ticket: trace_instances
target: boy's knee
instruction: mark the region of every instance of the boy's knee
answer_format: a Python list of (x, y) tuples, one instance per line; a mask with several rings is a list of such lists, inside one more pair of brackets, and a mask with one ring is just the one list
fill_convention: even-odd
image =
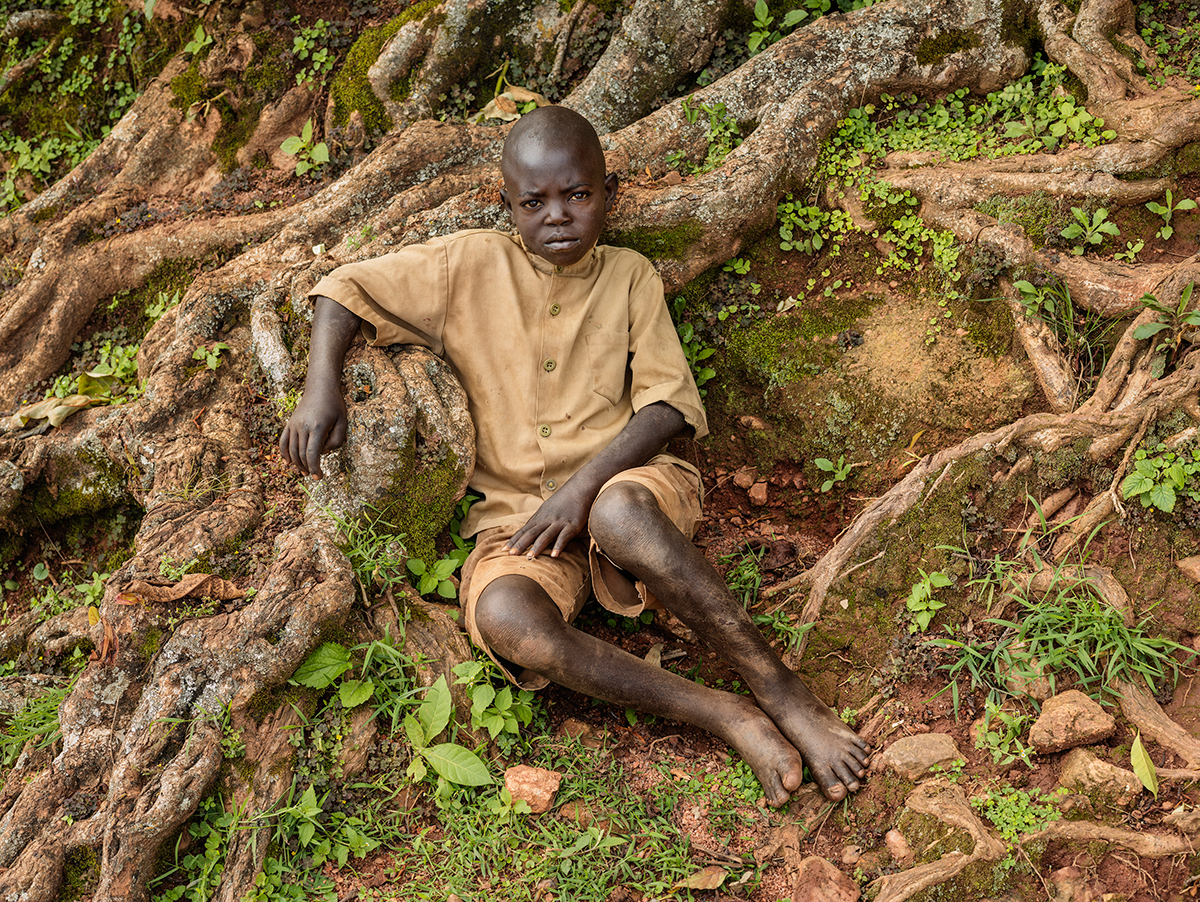
[(476, 603), (474, 615), (475, 624), (485, 642), (495, 653), (524, 667), (537, 670), (543, 656), (552, 653), (553, 638), (565, 625), (560, 610), (536, 583), (523, 576), (506, 576), (494, 580), (484, 589)]
[(617, 482), (605, 489), (596, 499), (589, 514), (589, 532), (603, 548), (608, 537), (629, 535), (630, 527), (648, 511), (658, 511), (658, 502), (652, 491), (642, 484), (631, 482)]

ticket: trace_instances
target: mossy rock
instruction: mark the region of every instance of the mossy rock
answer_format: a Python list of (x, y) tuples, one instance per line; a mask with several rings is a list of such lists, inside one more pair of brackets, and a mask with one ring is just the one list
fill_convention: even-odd
[(663, 259), (681, 259), (703, 236), (704, 230), (700, 222), (688, 221), (670, 228), (658, 228), (642, 227), (616, 232), (605, 232), (600, 243), (633, 249), (652, 260)]

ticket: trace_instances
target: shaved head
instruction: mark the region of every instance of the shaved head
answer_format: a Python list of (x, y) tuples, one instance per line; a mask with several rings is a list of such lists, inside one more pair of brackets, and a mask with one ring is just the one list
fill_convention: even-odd
[(595, 166), (602, 175), (607, 171), (602, 149), (595, 129), (583, 116), (563, 106), (548, 106), (535, 109), (521, 117), (509, 132), (504, 144), (501, 164), (502, 172), (507, 176), (518, 159), (555, 149), (567, 151), (586, 166)]

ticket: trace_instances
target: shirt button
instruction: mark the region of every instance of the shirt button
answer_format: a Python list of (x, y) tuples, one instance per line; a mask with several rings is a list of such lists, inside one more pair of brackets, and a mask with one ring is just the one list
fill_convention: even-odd
[(543, 437), (549, 437), (551, 433), (551, 427), (548, 425), (541, 425), (538, 430), (540, 435)]
[(545, 484), (546, 488), (551, 491), (555, 489), (557, 484), (554, 479), (548, 479)]
[(552, 359), (547, 359), (543, 365), (545, 371), (550, 372), (554, 370), (556, 366), (556, 362)]
[(553, 303), (549, 309), (549, 312), (552, 317), (558, 315), (561, 311), (561, 306), (557, 303)]
[(555, 271), (556, 273), (560, 273), (563, 271), (563, 267), (560, 265), (556, 266), (555, 267)]

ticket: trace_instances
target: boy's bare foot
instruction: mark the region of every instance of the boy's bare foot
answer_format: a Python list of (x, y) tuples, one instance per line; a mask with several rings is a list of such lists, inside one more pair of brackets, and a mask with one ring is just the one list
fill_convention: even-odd
[(802, 755), (818, 788), (830, 800), (839, 801), (860, 788), (871, 752), (870, 746), (850, 729), (793, 674), (791, 684), (775, 698), (762, 697), (757, 700), (782, 734)]
[(786, 803), (791, 795), (802, 783), (804, 762), (800, 754), (787, 740), (768, 716), (757, 705), (739, 696), (733, 696), (735, 706), (744, 708), (729, 719), (727, 729), (722, 737), (749, 765), (762, 786), (767, 804), (773, 807), (779, 807)]

